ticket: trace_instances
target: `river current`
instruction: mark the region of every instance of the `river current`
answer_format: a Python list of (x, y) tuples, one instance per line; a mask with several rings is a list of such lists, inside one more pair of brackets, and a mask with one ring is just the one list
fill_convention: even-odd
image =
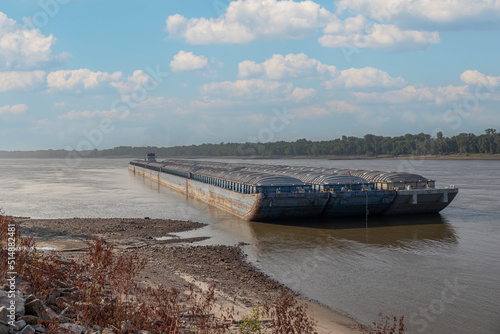
[(0, 160), (0, 207), (9, 215), (37, 218), (107, 217), (147, 217), (189, 220), (207, 223), (208, 227), (195, 231), (183, 232), (182, 236), (207, 235), (211, 238), (199, 244), (222, 244), (233, 245), (243, 242), (250, 244), (243, 247), (250, 261), (269, 275), (304, 295), (366, 323), (376, 320), (379, 312), (389, 315), (403, 315), (411, 333), (500, 333), (500, 171), (500, 161), (474, 160), (425, 160), (415, 159), (393, 160), (244, 160), (249, 163), (279, 164), (413, 172), (437, 180), (436, 186), (456, 185), (460, 190), (454, 201), (439, 214), (408, 217), (369, 217), (367, 226), (364, 217), (298, 221), (275, 224), (246, 221), (177, 192), (134, 175), (127, 170), (128, 159), (86, 159), (79, 161), (47, 159)]

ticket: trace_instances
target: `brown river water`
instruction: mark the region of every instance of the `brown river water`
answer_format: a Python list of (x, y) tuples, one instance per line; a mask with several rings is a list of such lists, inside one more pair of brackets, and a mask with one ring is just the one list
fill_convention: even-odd
[(439, 214), (405, 217), (369, 217), (367, 226), (364, 217), (290, 221), (277, 224), (244, 221), (230, 214), (134, 175), (127, 171), (128, 159), (91, 159), (78, 161), (30, 159), (14, 160), (0, 160), (0, 207), (9, 215), (39, 218), (106, 217), (147, 217), (191, 220), (210, 224), (205, 228), (180, 234), (184, 236), (209, 235), (210, 239), (201, 243), (234, 245), (240, 242), (249, 243), (243, 247), (251, 262), (271, 276), (307, 297), (350, 315), (367, 325), (376, 319), (379, 312), (389, 315), (404, 315), (410, 333), (500, 333), (500, 161), (460, 160), (423, 160), (417, 159), (395, 160), (244, 160), (253, 163), (280, 164), (414, 172), (437, 180), (436, 186), (454, 185), (461, 190), (451, 205)]

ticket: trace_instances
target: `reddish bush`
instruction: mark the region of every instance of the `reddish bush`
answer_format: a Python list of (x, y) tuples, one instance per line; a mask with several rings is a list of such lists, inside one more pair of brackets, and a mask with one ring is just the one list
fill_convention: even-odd
[(380, 312), (378, 322), (373, 322), (373, 328), (368, 330), (366, 329), (361, 329), (361, 332), (365, 334), (406, 334), (407, 332), (404, 323), (404, 316), (401, 316), (399, 319), (395, 316), (392, 317), (392, 320), (389, 316), (385, 316)]

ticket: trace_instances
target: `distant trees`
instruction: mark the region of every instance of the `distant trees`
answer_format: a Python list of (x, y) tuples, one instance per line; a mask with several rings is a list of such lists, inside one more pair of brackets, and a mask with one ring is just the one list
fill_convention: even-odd
[[(368, 134), (362, 138), (344, 135), (340, 138), (324, 141), (311, 141), (304, 138), (291, 142), (282, 141), (263, 143), (226, 143), (168, 147), (169, 148), (120, 146), (112, 149), (96, 150), (79, 152), (80, 157), (143, 157), (147, 151), (155, 151), (159, 157), (197, 157), (252, 156), (261, 157), (284, 156), (367, 156), (386, 155), (390, 156), (411, 155), (423, 155), (472, 154), (476, 153), (491, 154), (500, 154), (500, 135), (495, 129), (489, 128), (481, 135), (465, 133), (450, 137), (445, 137), (442, 132), (437, 132), (435, 139), (428, 134), (421, 133), (414, 135), (410, 134), (394, 137), (387, 137)], [(70, 152), (63, 150), (44, 150), (40, 151), (0, 151), (0, 158), (66, 158)]]

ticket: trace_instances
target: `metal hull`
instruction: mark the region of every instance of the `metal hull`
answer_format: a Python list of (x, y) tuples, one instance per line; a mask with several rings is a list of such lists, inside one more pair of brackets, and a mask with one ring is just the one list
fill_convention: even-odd
[[(248, 220), (271, 220), (288, 218), (309, 217), (313, 218), (327, 216), (358, 215), (365, 214), (366, 198), (365, 192), (358, 191), (333, 193), (328, 192), (249, 194), (243, 194), (193, 180), (136, 166), (130, 165), (129, 169), (136, 174), (147, 178), (192, 197)], [(389, 206), (390, 202), (386, 194), (394, 193), (389, 191), (368, 191), (368, 206), (370, 213), (379, 213)], [(393, 195), (389, 199), (393, 199)]]
[(216, 207), (232, 213), (249, 220), (252, 219), (257, 208), (257, 200), (258, 194), (242, 194), (189, 179), (152, 170), (135, 166), (129, 166), (129, 170), (133, 171), (136, 175), (140, 175), (173, 189), (184, 193), (188, 196), (195, 198)]
[(337, 192), (332, 194), (329, 202), (324, 211), (324, 216), (330, 217), (334, 216), (357, 215), (366, 214), (366, 210), (368, 210), (369, 214), (380, 214), (386, 210), (394, 199), (396, 195), (396, 191), (379, 191), (359, 191)]
[(417, 213), (437, 213), (446, 208), (458, 193), (458, 188), (441, 188), (439, 189), (411, 190), (399, 190), (394, 200), (387, 209), (382, 213), (385, 215), (412, 214)]

